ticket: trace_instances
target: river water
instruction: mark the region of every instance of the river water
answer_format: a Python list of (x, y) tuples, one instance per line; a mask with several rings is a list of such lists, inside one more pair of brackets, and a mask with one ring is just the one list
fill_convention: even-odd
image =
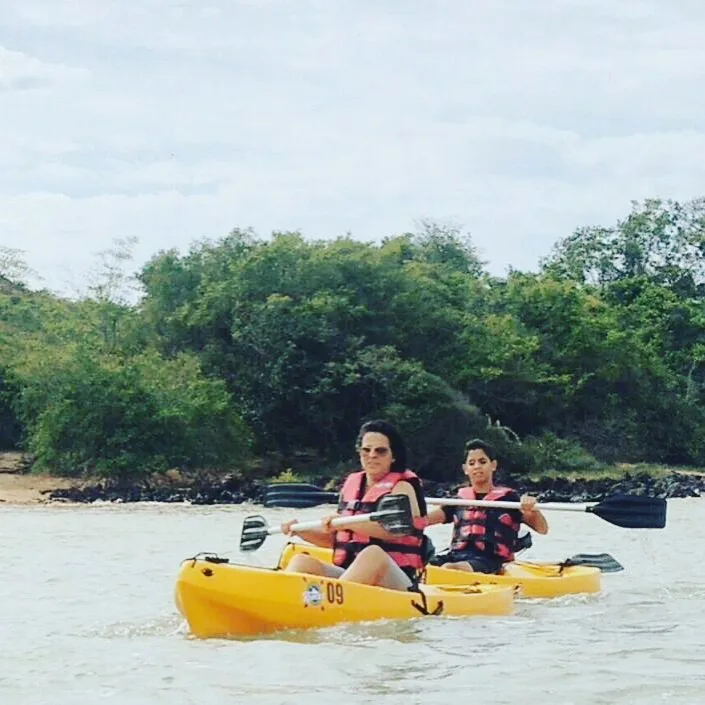
[[(247, 513), (264, 513), (273, 523), (291, 515), (291, 510), (267, 510), (251, 505), (212, 507), (178, 505), (0, 506), (0, 702), (4, 705), (186, 704), (237, 703), (256, 705), (307, 704), (360, 705), (364, 703), (446, 705), (453, 700), (500, 705), (522, 702), (569, 705), (632, 704), (696, 705), (705, 701), (705, 502), (701, 499), (670, 500), (665, 530), (623, 530), (589, 514), (550, 513), (551, 534), (535, 538), (535, 547), (521, 557), (532, 560), (561, 559), (578, 552), (609, 552), (625, 566), (625, 572), (603, 575), (603, 592), (596, 596), (571, 596), (554, 600), (519, 601), (513, 617), (456, 619), (431, 616), (410, 621), (361, 624), (247, 640), (198, 640), (190, 637), (172, 602), (174, 581), (181, 560), (204, 550), (236, 557), (241, 521)], [(285, 539), (274, 535), (245, 560), (257, 565), (274, 565)], [(429, 531), (439, 549), (447, 543), (450, 527), (438, 525)], [(328, 511), (320, 508), (296, 512), (299, 519), (315, 518)]]

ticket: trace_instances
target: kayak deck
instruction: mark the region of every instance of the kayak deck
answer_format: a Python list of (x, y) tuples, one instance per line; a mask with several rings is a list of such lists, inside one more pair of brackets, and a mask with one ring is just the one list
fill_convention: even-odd
[(207, 558), (196, 558), (183, 561), (177, 577), (174, 597), (177, 608), (187, 621), (191, 634), (201, 638), (243, 636), (265, 634), (287, 629), (315, 628), (330, 626), (344, 622), (418, 618), (425, 615), (463, 616), (505, 616), (513, 613), (514, 587), (490, 585), (422, 586), (420, 591), (399, 591), (300, 573), (223, 562), (215, 563)]
[[(601, 573), (599, 569), (591, 566), (568, 566), (563, 568), (557, 563), (531, 563), (516, 561), (505, 566), (505, 574), (498, 575), (469, 572), (434, 566), (427, 566), (424, 582), (428, 585), (463, 586), (495, 585), (512, 587), (518, 590), (517, 596), (528, 598), (551, 598), (570, 594), (597, 593), (601, 588)], [(283, 569), (296, 554), (304, 553), (327, 563), (332, 562), (332, 550), (295, 542), (290, 542), (284, 548), (280, 557), (278, 567)]]

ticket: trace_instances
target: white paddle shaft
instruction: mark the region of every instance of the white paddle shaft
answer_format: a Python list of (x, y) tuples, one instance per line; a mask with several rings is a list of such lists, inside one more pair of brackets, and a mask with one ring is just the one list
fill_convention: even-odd
[[(454, 498), (426, 498), (426, 503), (431, 505), (454, 506), (465, 506), (469, 507), (474, 506), (486, 508), (521, 509), (520, 502), (477, 500), (473, 500)], [(535, 508), (539, 510), (551, 510), (581, 512), (585, 512), (590, 505), (595, 504), (577, 503), (552, 503), (536, 503)]]
[[(372, 513), (340, 517), (334, 518), (330, 523), (332, 527), (344, 526), (374, 521)], [(291, 529), (297, 532), (314, 529), (323, 528), (323, 521), (319, 519), (303, 522), (299, 522), (292, 524)], [(274, 534), (281, 533), (281, 526), (268, 527), (267, 534)]]

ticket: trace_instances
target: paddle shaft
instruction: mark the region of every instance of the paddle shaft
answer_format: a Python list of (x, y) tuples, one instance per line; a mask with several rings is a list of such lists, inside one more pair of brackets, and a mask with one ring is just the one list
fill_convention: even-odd
[[(331, 520), (330, 525), (334, 527), (351, 525), (369, 522), (375, 520), (375, 513), (364, 514), (351, 516), (338, 517)], [(304, 522), (298, 522), (291, 525), (292, 530), (298, 532), (323, 528), (323, 523), (320, 519)], [(267, 527), (267, 532), (269, 535), (281, 533), (281, 526)]]
[[(449, 506), (474, 506), (498, 509), (520, 509), (520, 502), (477, 500), (470, 500), (455, 498), (436, 498), (426, 497), (425, 502), (430, 505)], [(596, 503), (581, 504), (573, 503), (536, 503), (536, 509), (543, 510), (555, 510), (579, 512), (585, 512)], [(317, 504), (333, 503), (337, 502), (339, 495), (325, 491), (311, 492), (306, 491), (300, 495), (304, 498), (318, 498)], [(295, 490), (290, 495), (295, 498), (298, 494)], [(280, 497), (286, 497), (288, 493), (282, 492)]]
[[(520, 509), (522, 505), (518, 502), (502, 501), (475, 500), (448, 498), (426, 498), (426, 503), (431, 505), (452, 506), (474, 506), (486, 508)], [(581, 512), (586, 512), (591, 505), (587, 504), (559, 503), (537, 503), (534, 509), (541, 510), (551, 510)]]

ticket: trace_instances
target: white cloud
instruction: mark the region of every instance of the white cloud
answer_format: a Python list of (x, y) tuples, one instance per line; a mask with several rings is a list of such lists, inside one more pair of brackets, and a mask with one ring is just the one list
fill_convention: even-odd
[(138, 5), (112, 0), (27, 0), (13, 5), (0, 27), (0, 160), (0, 245), (21, 247), (49, 285), (62, 288), (62, 270), (71, 266), (79, 283), (97, 251), (109, 247), (113, 238), (138, 235), (140, 263), (163, 247), (187, 248), (195, 239), (221, 237), (234, 226), (254, 226), (264, 236), (274, 229), (300, 229), (309, 237), (331, 237), (347, 232), (369, 241), (412, 228), (419, 217), (449, 218), (467, 227), (495, 273), (508, 267), (533, 268), (555, 241), (582, 224), (611, 223), (628, 212), (630, 200), (658, 196), (685, 199), (705, 193), (704, 142), (705, 6), (695, 0), (622, 0), (545, 0), (541, 3), (361, 0), (244, 1), (240, 0), (144, 0)]
[(50, 87), (58, 83), (82, 78), (85, 72), (64, 65), (40, 61), (36, 57), (28, 55), (20, 51), (12, 51), (0, 45), (0, 92), (9, 91), (19, 92), (29, 90)]

